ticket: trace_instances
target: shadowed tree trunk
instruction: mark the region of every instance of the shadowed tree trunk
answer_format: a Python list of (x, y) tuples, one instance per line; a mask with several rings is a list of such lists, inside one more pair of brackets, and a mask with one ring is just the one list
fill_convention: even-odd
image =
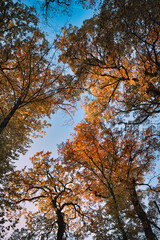
[(4, 119), (0, 125), (0, 135), (2, 133), (5, 128), (8, 124), (11, 119), (21, 104), (22, 102), (21, 103), (21, 98), (19, 98), (17, 102), (12, 109)]
[(157, 240), (157, 238), (155, 234), (153, 232), (149, 221), (146, 214), (143, 209), (139, 201), (135, 186), (136, 186), (135, 181), (134, 179), (132, 182), (132, 187), (130, 187), (130, 195), (132, 203), (134, 207), (134, 209), (140, 220), (142, 224), (145, 235), (147, 240)]
[(57, 240), (65, 240), (64, 235), (66, 227), (66, 225), (64, 221), (63, 212), (62, 214), (61, 210), (58, 209), (56, 212), (58, 220), (57, 221), (58, 225)]
[(64, 208), (58, 208), (57, 205), (57, 199), (59, 195), (57, 196), (52, 200), (52, 204), (55, 211), (56, 212), (57, 220), (58, 227), (57, 236), (56, 240), (65, 240), (64, 235), (66, 228), (66, 224), (64, 220), (64, 214), (62, 213), (62, 209)]

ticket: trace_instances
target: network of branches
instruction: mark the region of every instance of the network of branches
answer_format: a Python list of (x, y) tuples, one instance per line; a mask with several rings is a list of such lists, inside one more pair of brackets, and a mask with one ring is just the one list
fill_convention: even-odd
[[(74, 6), (88, 9), (97, 7), (96, 1), (92, 0), (73, 1), (69, 0), (57, 0), (33, 1), (34, 7), (29, 7), (17, 1), (7, 0), (1, 0), (0, 13), (0, 196), (0, 238), (8, 240), (23, 239), (45, 240), (84, 239), (89, 236), (96, 240), (158, 240), (160, 236), (160, 183), (159, 164), (160, 132), (158, 127), (160, 115), (160, 5), (158, 0), (108, 0), (98, 1), (98, 9), (90, 19), (84, 21), (81, 27), (71, 26), (62, 28), (62, 33), (51, 43), (46, 40), (45, 33), (40, 30), (38, 17), (36, 11), (36, 2), (40, 2), (46, 16), (49, 10), (51, 14), (62, 12), (68, 14)], [(58, 146), (58, 158), (52, 157), (52, 152), (45, 152), (40, 149), (30, 160), (32, 165), (17, 171), (14, 165), (22, 152), (24, 155), (32, 143), (32, 135), (42, 136), (45, 127), (51, 127), (47, 120), (57, 111), (61, 109), (71, 114), (80, 99), (85, 112), (84, 119), (76, 125), (70, 138)], [(23, 216), (25, 220), (24, 227), (20, 228), (18, 224)], [(58, 58), (53, 60), (54, 52), (58, 53)], [(69, 72), (63, 71), (69, 67)]]

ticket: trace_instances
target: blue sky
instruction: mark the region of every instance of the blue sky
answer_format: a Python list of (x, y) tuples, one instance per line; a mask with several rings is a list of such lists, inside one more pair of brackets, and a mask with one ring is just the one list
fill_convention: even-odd
[(57, 144), (59, 144), (70, 138), (70, 134), (73, 133), (73, 129), (76, 124), (82, 120), (84, 116), (84, 112), (82, 108), (78, 107), (78, 109), (72, 119), (66, 113), (62, 111), (56, 111), (58, 112), (54, 115), (53, 115), (49, 121), (52, 125), (52, 126), (46, 129), (46, 133), (43, 138), (33, 138), (32, 140), (34, 141), (28, 151), (25, 155), (21, 155), (19, 161), (16, 161), (16, 166), (20, 169), (27, 165), (27, 167), (31, 166), (29, 159), (31, 157), (37, 152), (42, 151), (48, 151), (52, 152), (52, 155), (55, 159), (57, 156)]
[[(29, 157), (32, 157), (36, 152), (44, 150), (45, 151), (51, 151), (53, 156), (53, 157), (57, 157), (57, 145), (69, 138), (71, 133), (73, 133), (73, 129), (75, 125), (83, 119), (84, 115), (84, 111), (78, 106), (78, 110), (75, 114), (72, 119), (68, 116), (62, 111), (57, 111), (55, 115), (53, 115), (49, 121), (53, 126), (47, 129), (46, 128), (46, 133), (43, 138), (33, 139), (33, 143), (26, 154), (27, 155), (21, 155), (19, 161), (16, 161), (16, 166), (20, 169), (27, 165), (28, 167), (30, 164)], [(63, 26), (66, 25), (66, 26), (70, 24), (78, 26), (82, 25), (84, 20), (90, 18), (93, 14), (93, 10), (87, 10), (83, 9), (79, 6), (72, 6), (72, 12), (71, 16), (59, 14), (52, 15), (50, 11), (49, 17), (46, 24), (44, 17), (39, 13), (40, 25), (41, 29), (46, 32), (47, 40), (51, 41), (55, 38), (55, 34), (60, 33)], [(38, 5), (35, 6), (35, 0), (20, 0), (29, 6), (37, 7)]]

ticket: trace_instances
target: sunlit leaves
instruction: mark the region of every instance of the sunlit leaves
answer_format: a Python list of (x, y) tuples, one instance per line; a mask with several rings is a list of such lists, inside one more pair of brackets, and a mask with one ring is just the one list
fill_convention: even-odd
[[(143, 232), (142, 226), (139, 222), (143, 222), (148, 221), (144, 211), (140, 206), (138, 210), (135, 204), (136, 200), (139, 203), (141, 197), (145, 197), (142, 190), (138, 192), (139, 196), (138, 198), (135, 188), (138, 185), (143, 185), (145, 181), (145, 177), (146, 173), (150, 172), (154, 166), (154, 161), (156, 157), (156, 151), (159, 147), (158, 134), (154, 134), (153, 129), (148, 129), (141, 134), (138, 130), (128, 130), (128, 132), (123, 132), (120, 130), (106, 128), (105, 125), (98, 121), (92, 122), (86, 119), (86, 120), (76, 126), (72, 141), (69, 140), (60, 146), (59, 151), (65, 164), (76, 170), (77, 176), (85, 184), (88, 191), (93, 193), (97, 197), (105, 202), (106, 215), (109, 215), (112, 227), (116, 231), (124, 238), (121, 239), (128, 239), (127, 237), (130, 233), (134, 234), (134, 238), (138, 240), (138, 233)], [(136, 216), (140, 210), (145, 216), (144, 220), (138, 215), (138, 220)], [(109, 237), (109, 232), (110, 228), (109, 225), (105, 236)], [(135, 196), (133, 200), (133, 188)], [(96, 233), (98, 238), (98, 231), (96, 228)]]
[[(37, 26), (37, 16), (31, 9), (20, 3), (14, 3), (11, 1), (2, 1), (1, 10), (1, 38), (0, 47), (1, 51), (0, 56), (0, 119), (1, 148), (0, 153), (3, 157), (1, 161), (5, 165), (7, 166), (6, 171), (11, 165), (11, 160), (16, 160), (20, 153), (25, 153), (31, 142), (31, 135), (38, 136), (43, 136), (43, 128), (50, 126), (43, 118), (48, 117), (60, 108), (69, 112), (73, 110), (75, 102), (79, 95), (79, 81), (68, 75), (64, 76), (63, 70), (58, 66), (52, 62), (52, 58), (53, 52), (51, 53), (53, 43), (49, 44), (44, 35)], [(5, 168), (1, 167), (0, 171), (5, 173)]]
[[(93, 96), (88, 104), (86, 101), (85, 105), (89, 117), (95, 118), (103, 116), (107, 119), (110, 118), (115, 121), (114, 117), (118, 115), (117, 122), (129, 122), (134, 116), (135, 123), (141, 123), (150, 118), (159, 112), (159, 26), (159, 6), (158, 1), (138, 1), (140, 2), (127, 1), (124, 5), (124, 1), (104, 1), (99, 14), (84, 22), (81, 28), (71, 26), (67, 29), (63, 29), (63, 35), (57, 44), (58, 48), (62, 51), (59, 60), (68, 63), (78, 79), (85, 79), (86, 85), (89, 89), (89, 93)], [(127, 117), (127, 113), (130, 117), (130, 120)]]
[[(33, 167), (27, 169), (25, 168), (20, 171), (16, 171), (8, 176), (10, 181), (9, 188), (8, 192), (6, 193), (11, 202), (12, 202), (18, 207), (19, 204), (26, 202), (30, 202), (35, 204), (35, 210), (33, 213), (29, 212), (23, 210), (23, 213), (26, 217), (27, 225), (31, 232), (34, 232), (36, 229), (36, 236), (39, 237), (45, 234), (45, 236), (49, 235), (53, 233), (58, 236), (58, 234), (60, 231), (64, 233), (68, 231), (75, 231), (71, 228), (67, 229), (67, 226), (71, 225), (76, 223), (78, 229), (80, 227), (78, 223), (82, 217), (83, 220), (84, 215), (81, 209), (81, 205), (84, 201), (80, 199), (79, 184), (75, 176), (74, 171), (69, 171), (60, 164), (58, 158), (57, 160), (50, 157), (51, 153), (50, 152), (44, 153), (45, 152), (40, 152), (30, 159), (32, 160)], [(66, 226), (63, 230), (62, 225)], [(43, 221), (42, 225), (40, 223)]]

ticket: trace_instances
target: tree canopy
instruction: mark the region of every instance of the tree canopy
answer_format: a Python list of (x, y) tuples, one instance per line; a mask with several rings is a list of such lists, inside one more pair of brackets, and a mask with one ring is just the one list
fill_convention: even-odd
[(133, 120), (132, 123), (137, 124), (142, 123), (159, 112), (159, 9), (159, 1), (105, 1), (99, 14), (88, 20), (84, 21), (84, 24), (80, 28), (69, 26), (71, 27), (63, 29), (64, 34), (59, 40), (57, 47), (61, 50), (60, 61), (69, 64), (77, 79), (85, 79), (92, 95), (94, 96), (86, 105), (88, 115), (97, 117), (105, 114), (107, 120), (111, 116), (113, 121), (115, 116), (119, 113), (118, 123), (126, 122), (130, 122), (129, 118), (125, 116), (129, 113)]
[[(16, 205), (25, 202), (32, 202), (36, 204), (37, 210), (32, 213), (24, 210), (24, 214), (26, 217), (27, 225), (31, 232), (35, 232), (35, 239), (41, 239), (42, 236), (45, 240), (49, 237), (59, 240), (63, 239), (66, 234), (70, 232), (76, 233), (80, 228), (85, 217), (85, 212), (80, 208), (85, 200), (80, 198), (80, 193), (79, 184), (75, 176), (74, 171), (68, 171), (59, 161), (59, 159), (54, 159), (50, 157), (50, 153), (38, 152), (31, 160), (34, 167), (27, 169), (22, 169), (22, 171), (16, 171), (7, 176), (9, 180), (9, 185), (8, 196), (12, 203)], [(82, 222), (79, 222), (81, 218)]]
[[(146, 173), (152, 171), (153, 164), (155, 157), (155, 152), (159, 147), (159, 142), (157, 142), (157, 137), (151, 129), (145, 130), (140, 138), (139, 132), (135, 130), (126, 132), (123, 134), (121, 131), (108, 129), (103, 125), (91, 122), (87, 120), (76, 126), (76, 131), (73, 137), (73, 141), (69, 141), (62, 145), (59, 150), (62, 155), (64, 163), (69, 167), (77, 170), (77, 174), (80, 179), (94, 195), (105, 200), (106, 207), (105, 208), (106, 214), (110, 215), (110, 220), (108, 221), (108, 232), (106, 232), (106, 238), (116, 239), (115, 235), (121, 239), (141, 239), (139, 234), (144, 232), (147, 239), (157, 239), (152, 230), (151, 223), (153, 219), (150, 219), (145, 212), (141, 202), (145, 197), (145, 193), (136, 190), (136, 187), (144, 184)], [(101, 233), (102, 239), (104, 238), (104, 233)], [(155, 227), (157, 223), (153, 224)], [(150, 200), (153, 201), (152, 197)]]
[(48, 43), (44, 35), (37, 26), (37, 18), (31, 9), (20, 3), (14, 3), (11, 1), (2, 1), (1, 10), (1, 40), (0, 47), (1, 51), (0, 56), (0, 81), (1, 85), (0, 92), (0, 139), (2, 148), (0, 153), (2, 157), (0, 171), (2, 173), (11, 160), (15, 160), (19, 153), (24, 153), (29, 145), (30, 143), (30, 134), (36, 132), (41, 132), (45, 126), (49, 126), (43, 118), (48, 117), (60, 108), (66, 109), (74, 103), (79, 94), (78, 85), (78, 81), (69, 75), (64, 77), (62, 69), (51, 61), (52, 59), (50, 51), (53, 45)]
[[(35, 10), (15, 1), (7, 1), (3, 0), (0, 9), (0, 119), (0, 193), (2, 197), (0, 201), (0, 237), (4, 237), (7, 230), (14, 229), (9, 239), (55, 239), (59, 240), (70, 239), (84, 239), (89, 234), (96, 240), (106, 239), (111, 240), (158, 240), (160, 236), (159, 218), (160, 214), (159, 198), (160, 188), (159, 159), (160, 133), (156, 123), (159, 123), (160, 103), (159, 99), (160, 93), (159, 75), (160, 71), (160, 41), (159, 37), (160, 21), (160, 6), (158, 0), (151, 1), (147, 0), (138, 1), (132, 0), (108, 0), (98, 1), (100, 10), (91, 18), (84, 21), (82, 27), (70, 26), (62, 28), (62, 35), (57, 37), (52, 44), (48, 42), (45, 35), (38, 27), (38, 20)], [(13, 169), (12, 162), (19, 157), (19, 153), (25, 153), (31, 142), (31, 135), (43, 134), (43, 129), (49, 125), (45, 117), (50, 117), (59, 109), (70, 110), (80, 98), (85, 111), (85, 117), (75, 128), (73, 133), (69, 139), (58, 146), (59, 158), (53, 158), (50, 152), (39, 151), (31, 159), (32, 167), (25, 167), (20, 170)], [(42, 2), (47, 10), (50, 6), (57, 13), (60, 8), (68, 12), (71, 5), (80, 4), (84, 7), (90, 8), (96, 1), (69, 1), (47, 0)], [(20, 229), (16, 229), (18, 220), (22, 215), (26, 218), (25, 226)], [(52, 60), (55, 50), (58, 55), (58, 62)], [(33, 208), (30, 212), (26, 203), (32, 203)], [(66, 67), (70, 67), (69, 73), (63, 72)], [(85, 93), (84, 98), (80, 96)]]

